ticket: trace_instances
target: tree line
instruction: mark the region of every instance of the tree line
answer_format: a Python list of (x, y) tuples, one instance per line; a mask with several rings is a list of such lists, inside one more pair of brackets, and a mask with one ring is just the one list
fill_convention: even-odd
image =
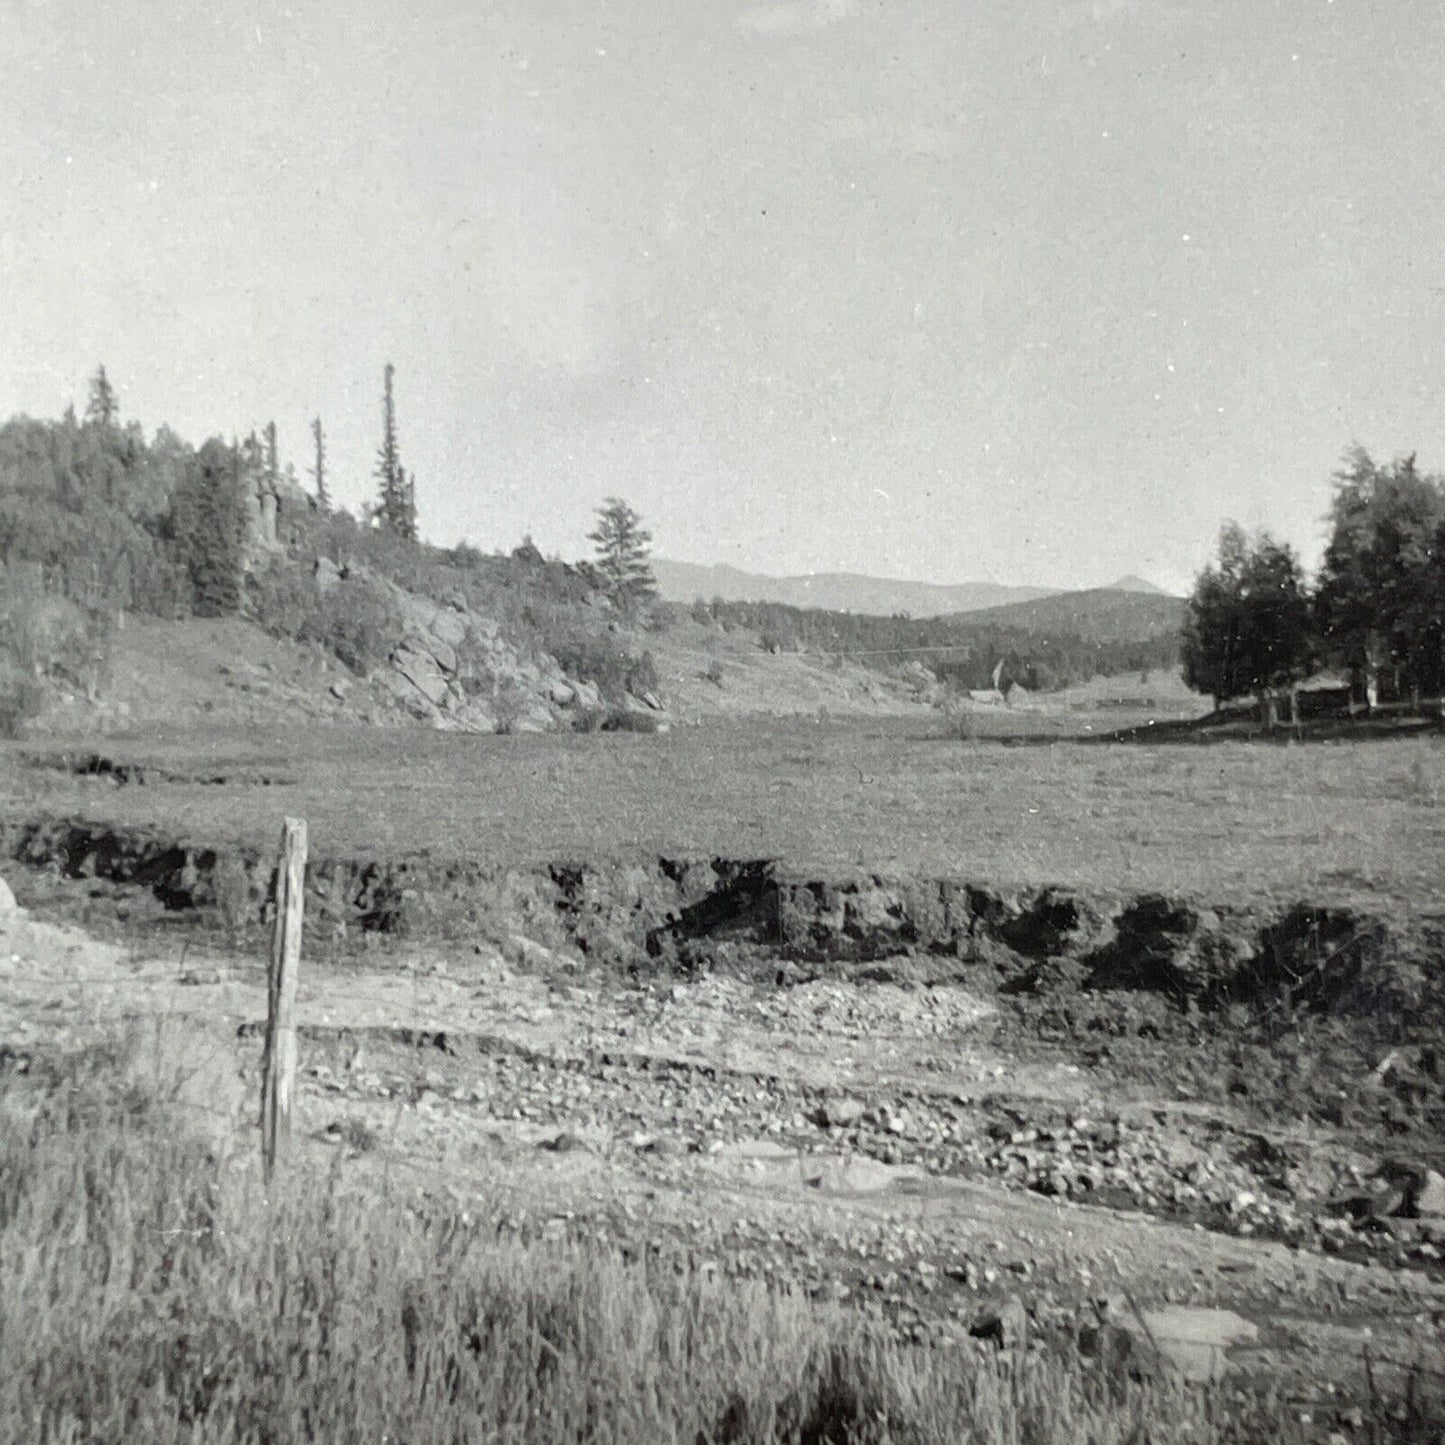
[(1445, 689), (1445, 478), (1420, 471), (1414, 454), (1382, 465), (1362, 447), (1353, 446), (1334, 477), (1335, 492), (1329, 516), (1331, 531), (1318, 577), (1311, 587), (1295, 550), (1264, 532), (1251, 537), (1232, 521), (1221, 530), (1216, 559), (1199, 574), (1189, 601), (1181, 642), (1185, 682), (1220, 705), (1233, 698), (1255, 697), (1265, 722), (1275, 721), (1281, 696), (1292, 697), (1301, 681), (1326, 669), (1338, 670), (1350, 688), (1351, 701), (1370, 707), (1381, 701), (1437, 699)]
[(1009, 679), (1033, 691), (1051, 691), (1094, 676), (1145, 672), (1178, 665), (1178, 637), (1172, 630), (1137, 638), (1091, 639), (1060, 631), (1047, 633), (992, 621), (971, 620), (967, 613), (924, 618), (857, 614), (771, 602), (729, 601), (719, 598), (694, 603), (690, 614), (700, 623), (757, 630), (766, 650), (869, 655), (871, 661), (884, 665), (918, 657), (941, 679), (964, 688), (988, 688), (1001, 662)]

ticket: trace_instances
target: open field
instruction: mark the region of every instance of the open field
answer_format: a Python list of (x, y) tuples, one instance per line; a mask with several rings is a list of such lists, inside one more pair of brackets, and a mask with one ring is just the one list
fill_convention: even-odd
[(8, 819), (61, 815), (156, 831), (175, 839), (270, 848), (282, 813), (307, 817), (315, 856), (382, 858), (415, 855), (520, 867), (552, 861), (681, 857), (764, 858), (823, 874), (858, 868), (901, 876), (962, 876), (1007, 886), (1057, 883), (1086, 890), (1179, 893), (1226, 905), (1254, 900), (1339, 902), (1380, 912), (1438, 910), (1439, 860), (1445, 848), (1445, 737), (1435, 735), (1342, 745), (1266, 745), (1234, 741), (1201, 747), (1099, 744), (1080, 731), (1099, 718), (1018, 717), (983, 714), (979, 729), (1032, 733), (1018, 747), (984, 736), (962, 742), (941, 737), (942, 720), (933, 714), (832, 725), (796, 720), (701, 727), (659, 736), (614, 735), (490, 738), (354, 729), (191, 731), (150, 739), (111, 737), (94, 746), (111, 763), (139, 768), (140, 786), (35, 764), (85, 760), (90, 747), (58, 752), (13, 743), (0, 746), (0, 805)]

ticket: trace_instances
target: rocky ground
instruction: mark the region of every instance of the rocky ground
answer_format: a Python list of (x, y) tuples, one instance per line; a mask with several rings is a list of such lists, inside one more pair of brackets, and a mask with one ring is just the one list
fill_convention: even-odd
[[(584, 975), (575, 959), (518, 937), (506, 944), (419, 951), (305, 968), (301, 993), (300, 1147), (330, 1157), (368, 1187), (407, 1194), (476, 1228), (613, 1239), (629, 1250), (687, 1259), (725, 1274), (765, 1276), (884, 1315), (905, 1335), (943, 1342), (972, 1332), (1013, 1350), (1050, 1336), (1195, 1378), (1228, 1368), (1283, 1377), (1300, 1412), (1346, 1438), (1369, 1366), (1396, 1379), (1445, 1357), (1445, 1191), (1432, 1100), (1440, 1094), (1440, 1055), (1416, 1043), (1337, 1066), (1335, 1093), (1388, 1097), (1407, 1112), (1392, 1132), (1371, 1112), (1289, 1107), (1288, 1088), (1238, 1053), (1254, 1096), (1170, 1065), (1186, 1038), (1158, 1010), (1140, 1010), (1100, 1054), (1041, 1008), (911, 957), (816, 970), (760, 960), (686, 981)], [(260, 961), (90, 936), (13, 910), (0, 919), (0, 1053), (11, 1070), (43, 1051), (141, 1021), (203, 1045), (204, 1061), (180, 1080), (177, 1104), (224, 1149), (250, 1150), (264, 990)]]

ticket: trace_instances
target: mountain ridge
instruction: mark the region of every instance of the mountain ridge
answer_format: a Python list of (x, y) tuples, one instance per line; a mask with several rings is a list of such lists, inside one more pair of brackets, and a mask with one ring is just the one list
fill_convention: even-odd
[(780, 577), (750, 572), (725, 564), (698, 564), (655, 558), (651, 564), (663, 600), (683, 604), (720, 597), (728, 601), (773, 602), (799, 607), (887, 616), (902, 612), (921, 617), (973, 610), (1052, 595), (1056, 589), (1016, 586), (987, 582), (936, 584), (842, 572), (825, 572)]
[[(881, 616), (905, 613), (918, 619), (974, 612), (1072, 594), (1071, 589), (1024, 586), (978, 581), (944, 584), (881, 577), (849, 572), (825, 572), (780, 576), (751, 572), (726, 564), (700, 564), (655, 557), (651, 565), (663, 600), (683, 604), (719, 597), (726, 601), (769, 602), (799, 607)], [(1164, 596), (1163, 590), (1132, 573), (1103, 588), (1081, 590)]]

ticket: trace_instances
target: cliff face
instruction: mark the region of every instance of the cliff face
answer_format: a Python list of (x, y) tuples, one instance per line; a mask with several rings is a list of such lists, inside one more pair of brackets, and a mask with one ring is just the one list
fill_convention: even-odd
[(303, 545), (308, 525), (318, 512), (318, 505), (314, 496), (304, 490), (289, 472), (274, 476), (259, 470), (242, 483), (246, 512), (246, 563), (248, 570), (253, 570), (272, 556)]

